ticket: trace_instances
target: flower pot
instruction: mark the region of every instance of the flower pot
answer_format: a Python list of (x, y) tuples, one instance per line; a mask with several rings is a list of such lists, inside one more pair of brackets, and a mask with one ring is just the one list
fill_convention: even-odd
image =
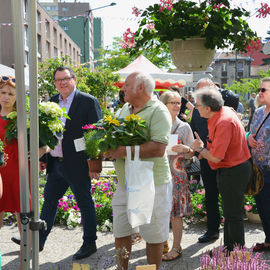
[(169, 41), (169, 45), (172, 58), (173, 62), (177, 68), (181, 71), (187, 71), (191, 72), (198, 71), (203, 71), (207, 70), (213, 59), (215, 54), (215, 50), (205, 48), (205, 38), (193, 37), (195, 38), (188, 38), (185, 40), (180, 39), (176, 39)]
[(259, 214), (257, 214), (250, 212), (246, 211), (246, 213), (248, 220), (252, 223), (261, 223), (261, 220)]
[(102, 159), (97, 159), (95, 160), (88, 160), (88, 165), (91, 172), (100, 173), (102, 170)]

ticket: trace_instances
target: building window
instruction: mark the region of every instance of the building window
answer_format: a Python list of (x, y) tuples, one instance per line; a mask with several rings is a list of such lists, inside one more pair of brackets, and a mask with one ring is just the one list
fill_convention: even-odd
[(47, 21), (46, 20), (45, 26), (46, 30), (45, 28), (46, 34), (46, 36), (49, 40), (50, 36), (50, 23)]
[(53, 35), (54, 45), (57, 45), (57, 29), (55, 28), (53, 28)]
[(70, 58), (72, 54), (72, 48), (70, 43), (69, 45), (69, 54)]
[(37, 26), (37, 30), (40, 34), (41, 30), (41, 16), (40, 12), (37, 12), (37, 24), (38, 24)]
[(47, 40), (46, 45), (46, 58), (50, 58), (50, 44)]
[(38, 35), (37, 37), (38, 47), (37, 45), (38, 48), (37, 49), (39, 54), (41, 55), (41, 35)]
[(68, 31), (69, 27), (68, 29), (68, 26), (64, 26), (62, 27), (64, 31)]
[(62, 7), (62, 10), (63, 12), (68, 11), (68, 7)]
[(54, 58), (57, 58), (58, 56), (58, 50), (55, 46), (54, 48)]
[(237, 65), (238, 72), (243, 72), (244, 66), (243, 62), (238, 62)]
[(224, 87), (224, 84), (227, 84), (227, 79), (223, 78), (221, 80), (221, 87)]
[(68, 52), (67, 51), (67, 41), (68, 40), (64, 39), (64, 52), (66, 56)]
[(60, 49), (63, 49), (62, 36), (62, 35), (61, 33), (59, 37), (60, 41)]
[(222, 63), (221, 64), (221, 76), (223, 77), (227, 77), (227, 64), (228, 63), (224, 62)]

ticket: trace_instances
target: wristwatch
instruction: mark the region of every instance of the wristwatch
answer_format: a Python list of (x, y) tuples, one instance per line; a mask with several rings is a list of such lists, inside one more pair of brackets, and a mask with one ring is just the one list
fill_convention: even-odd
[(200, 146), (198, 150), (197, 151), (199, 154), (204, 148), (204, 146)]

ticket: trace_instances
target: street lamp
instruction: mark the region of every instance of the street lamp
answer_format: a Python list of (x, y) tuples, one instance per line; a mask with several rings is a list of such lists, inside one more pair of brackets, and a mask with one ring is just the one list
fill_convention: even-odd
[(94, 10), (96, 10), (104, 8), (111, 6), (115, 6), (117, 4), (113, 2), (111, 4), (95, 8), (85, 11), (86, 13), (87, 11), (87, 16), (85, 18), (83, 27), (83, 31), (84, 47), (84, 64), (86, 61), (86, 25), (88, 21), (90, 13)]

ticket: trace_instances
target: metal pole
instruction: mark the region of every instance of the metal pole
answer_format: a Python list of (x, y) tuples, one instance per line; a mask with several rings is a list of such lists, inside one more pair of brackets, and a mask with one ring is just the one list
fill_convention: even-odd
[(30, 142), (31, 140), (30, 149), (30, 164), (31, 186), (31, 213), (30, 229), (32, 232), (32, 269), (39, 269), (39, 227), (34, 225), (37, 225), (39, 220), (39, 194), (38, 161), (39, 160), (38, 151), (39, 126), (38, 121), (38, 91), (37, 76), (38, 72), (37, 59), (37, 7), (36, 0), (28, 0), (29, 10), (28, 22), (29, 24), (28, 32), (29, 50), (29, 79), (30, 101)]
[(29, 221), (28, 217), (29, 209), (29, 183), (28, 166), (27, 143), (26, 123), (25, 94), (24, 65), (24, 40), (23, 35), (24, 31), (23, 26), (23, 18), (22, 13), (23, 9), (22, 0), (12, 0), (13, 29), (14, 47), (15, 63), (16, 85), (16, 95), (17, 117), (18, 141), (19, 164), (20, 186), (21, 219), (22, 225), (22, 234), (21, 245), (22, 253), (21, 255), (22, 269), (25, 270), (29, 269), (30, 265), (29, 254), (30, 256), (29, 239)]

